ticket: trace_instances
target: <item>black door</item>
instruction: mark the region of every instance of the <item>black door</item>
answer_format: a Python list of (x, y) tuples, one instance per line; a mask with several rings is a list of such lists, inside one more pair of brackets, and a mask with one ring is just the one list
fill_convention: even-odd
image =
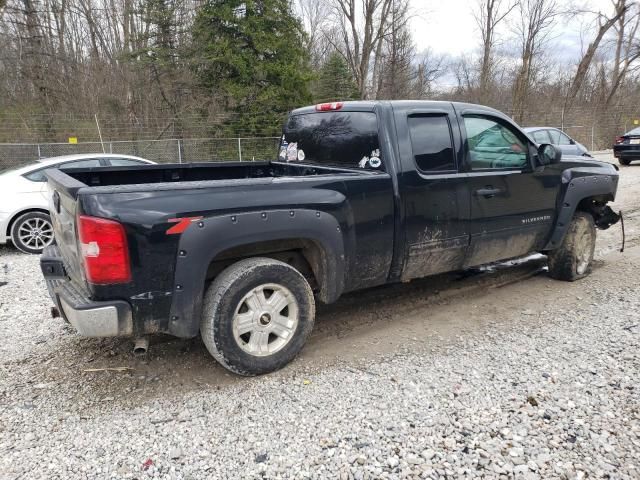
[(464, 266), (471, 266), (520, 256), (542, 248), (547, 238), (555, 218), (555, 208), (560, 182), (560, 175), (552, 169), (541, 167), (534, 168), (533, 159), (535, 148), (521, 132), (506, 119), (484, 113), (480, 114), (466, 113), (463, 117), (463, 125), (467, 138), (467, 150), (466, 165), (468, 169), (471, 206), (470, 218), (471, 246)]
[(448, 104), (442, 104), (442, 108), (404, 111), (396, 112), (396, 126), (402, 169), (400, 178), (405, 229), (405, 253), (401, 279), (405, 280), (462, 268), (469, 243), (469, 233), (467, 221), (469, 210), (469, 202), (465, 174), (459, 173), (458, 166), (463, 154), (460, 134), (453, 108)]

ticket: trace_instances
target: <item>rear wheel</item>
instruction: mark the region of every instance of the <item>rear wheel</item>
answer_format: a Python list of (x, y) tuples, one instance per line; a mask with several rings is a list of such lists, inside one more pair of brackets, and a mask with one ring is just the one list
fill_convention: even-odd
[(251, 376), (270, 372), (281, 368), (291, 361), (303, 347), (313, 327), (315, 315), (315, 304), (312, 290), (303, 275), (288, 264), (268, 258), (253, 258), (240, 261), (229, 267), (216, 278), (206, 292), (200, 330), (205, 345), (214, 358), (226, 368), (237, 374)]
[(621, 165), (626, 166), (630, 165), (631, 161), (632, 160), (628, 159), (619, 158), (618, 160), (620, 164)]
[(556, 279), (570, 281), (575, 281), (588, 275), (591, 270), (595, 248), (596, 236), (595, 224), (592, 215), (586, 212), (578, 212), (574, 215), (567, 232), (560, 247), (548, 253), (548, 263), (550, 276)]
[(54, 239), (53, 229), (50, 216), (42, 212), (28, 212), (20, 216), (13, 222), (11, 230), (11, 238), (14, 246), (23, 252), (33, 254), (40, 254), (46, 246), (50, 245)]

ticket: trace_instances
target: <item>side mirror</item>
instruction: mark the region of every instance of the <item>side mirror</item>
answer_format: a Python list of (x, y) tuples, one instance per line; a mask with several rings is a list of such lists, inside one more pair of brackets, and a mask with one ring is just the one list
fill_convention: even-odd
[(571, 145), (575, 145), (576, 143), (576, 141), (575, 140), (570, 138), (569, 141), (569, 142)]
[(541, 165), (545, 165), (556, 164), (561, 161), (562, 154), (561, 150), (553, 145), (549, 144), (541, 144), (538, 148), (538, 160)]

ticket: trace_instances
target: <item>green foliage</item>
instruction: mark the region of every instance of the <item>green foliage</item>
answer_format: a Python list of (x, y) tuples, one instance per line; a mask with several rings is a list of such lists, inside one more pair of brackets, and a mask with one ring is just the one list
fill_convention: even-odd
[(314, 98), (316, 103), (344, 100), (355, 100), (360, 98), (358, 88), (346, 62), (338, 52), (334, 52), (329, 57), (321, 69), (317, 80), (314, 86)]
[(209, 0), (198, 10), (193, 29), (193, 42), (192, 67), (199, 85), (212, 97), (217, 97), (226, 108), (241, 115), (246, 123), (245, 129), (251, 131), (259, 128), (262, 133), (266, 125), (273, 125), (277, 133), (280, 129), (283, 113), (295, 107), (310, 103), (311, 99), (309, 88), (311, 76), (303, 41), (304, 32), (300, 23), (292, 14), (288, 0), (243, 1), (239, 0)]

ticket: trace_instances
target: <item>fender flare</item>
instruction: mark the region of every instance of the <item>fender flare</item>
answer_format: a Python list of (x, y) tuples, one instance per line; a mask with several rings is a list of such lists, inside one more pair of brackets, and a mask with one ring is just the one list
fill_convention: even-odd
[[(606, 196), (613, 201), (617, 187), (617, 183), (618, 179), (617, 175), (607, 175), (599, 174), (597, 175), (588, 175), (575, 178), (568, 178), (568, 183), (565, 183), (566, 187), (561, 203), (559, 205), (559, 210), (554, 228), (548, 241), (543, 250), (547, 251), (558, 248), (561, 244), (571, 221), (580, 202), (587, 198), (597, 196)], [(570, 169), (565, 174), (571, 175)], [(563, 176), (563, 180), (568, 177)]]
[(324, 251), (324, 261), (322, 266), (324, 282), (322, 300), (328, 303), (336, 300), (344, 290), (345, 274), (345, 260), (343, 234), (338, 221), (328, 213), (305, 209), (290, 209), (231, 214), (221, 216), (205, 218), (192, 224), (181, 236), (177, 253), (173, 289), (173, 295), (168, 326), (169, 333), (177, 337), (188, 338), (196, 336), (199, 331), (205, 283), (208, 267), (217, 255), (229, 249), (257, 242), (273, 240), (303, 239), (315, 242)]

